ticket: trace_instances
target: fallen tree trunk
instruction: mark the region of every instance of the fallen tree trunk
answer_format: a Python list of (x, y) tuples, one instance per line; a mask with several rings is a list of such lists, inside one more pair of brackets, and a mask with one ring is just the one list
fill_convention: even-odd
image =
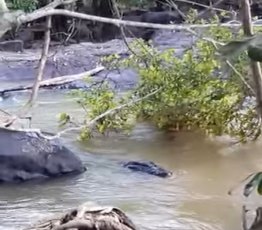
[(137, 228), (130, 218), (120, 209), (116, 207), (101, 207), (91, 202), (87, 202), (82, 205), (78, 208), (71, 210), (66, 213), (44, 221), (24, 229), (25, 230), (51, 230), (51, 229), (55, 230), (78, 229), (93, 230), (97, 229), (102, 230), (137, 230)]
[[(41, 81), (39, 85), (40, 88), (47, 87), (52, 87), (62, 85), (73, 82), (73, 81), (80, 80), (88, 76), (91, 76), (96, 74), (104, 70), (105, 69), (103, 66), (99, 66), (101, 67), (98, 67), (89, 71), (85, 72), (79, 74), (62, 76), (46, 80)], [(0, 90), (0, 95), (2, 95), (8, 92), (22, 91), (32, 89), (33, 87), (33, 83), (32, 85), (22, 86), (9, 88), (7, 89)]]

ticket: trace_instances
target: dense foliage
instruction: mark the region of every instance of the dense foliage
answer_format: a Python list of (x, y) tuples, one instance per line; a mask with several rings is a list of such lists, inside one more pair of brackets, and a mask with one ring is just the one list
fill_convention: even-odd
[[(36, 9), (39, 5), (43, 5), (41, 0), (7, 0), (7, 3), (10, 9), (18, 10), (17, 9), (23, 10), (27, 12), (30, 12)], [(124, 7), (144, 7), (151, 6), (154, 2), (155, 1), (145, 0), (116, 0), (116, 3)], [(80, 1), (82, 0), (77, 0)], [(91, 1), (93, 0), (89, 0)], [(44, 2), (46, 2), (45, 0)]]
[[(118, 97), (116, 93), (111, 89), (107, 82), (103, 82), (100, 84), (96, 84), (91, 87), (90, 90), (79, 90), (73, 91), (72, 95), (78, 98), (77, 102), (86, 112), (86, 118), (84, 123), (88, 123), (89, 120), (95, 119), (100, 115), (110, 110), (115, 108), (120, 105), (126, 101), (128, 96), (126, 97)], [(125, 107), (118, 110), (117, 113), (111, 113), (106, 116), (99, 119), (91, 126), (87, 126), (84, 128), (82, 130), (80, 138), (83, 139), (89, 138), (93, 135), (93, 131), (97, 130), (99, 133), (106, 134), (106, 131), (111, 130), (117, 131), (120, 130), (129, 131), (134, 123), (135, 119), (134, 118), (136, 110), (130, 110), (130, 108)], [(69, 121), (68, 116), (62, 113), (61, 119), (61, 123)]]
[[(236, 57), (232, 57), (231, 60), (238, 72), (233, 71), (226, 65), (224, 60), (217, 58), (216, 53), (216, 47), (212, 42), (200, 39), (194, 48), (186, 51), (182, 57), (177, 57), (175, 50), (170, 49), (163, 52), (158, 52), (157, 49), (151, 47), (138, 40), (131, 45), (131, 47), (135, 54), (131, 54), (128, 58), (123, 60), (115, 55), (107, 58), (104, 63), (110, 68), (116, 68), (120, 66), (130, 67), (137, 71), (140, 77), (139, 83), (136, 88), (123, 98), (118, 95), (103, 82), (98, 88), (93, 88), (91, 92), (81, 92), (80, 96), (81, 100), (81, 104), (89, 108), (88, 117), (92, 119), (108, 110), (118, 106), (136, 98), (142, 98), (158, 89), (159, 91), (147, 98), (136, 103), (132, 106), (126, 107), (122, 110), (118, 110), (108, 116), (104, 116), (97, 124), (96, 129), (102, 133), (106, 130), (130, 128), (130, 121), (135, 122), (134, 118), (146, 120), (156, 124), (159, 128), (180, 130), (185, 129), (201, 129), (210, 134), (218, 135), (227, 134), (239, 137), (241, 141), (245, 141), (249, 138), (256, 138), (260, 133), (260, 127), (258, 121), (254, 103), (247, 103), (246, 98), (252, 95), (243, 80), (238, 75), (248, 76), (248, 57), (245, 52)], [(216, 40), (222, 42), (230, 41), (234, 35), (229, 29), (220, 27), (213, 27), (204, 33)], [(84, 129), (84, 133), (90, 133), (88, 126)], [(86, 137), (90, 135), (82, 135), (82, 137)]]
[(38, 4), (38, 0), (8, 0), (7, 3), (8, 4), (10, 9), (19, 10), (17, 9), (22, 10), (26, 12), (31, 12), (35, 10), (37, 8)]
[[(131, 48), (136, 52), (123, 61), (118, 57), (110, 57), (105, 61), (110, 69), (121, 66), (130, 67), (136, 70), (140, 76), (140, 80), (136, 88), (123, 98), (118, 95), (104, 82), (88, 91), (79, 91), (75, 94), (81, 98), (79, 102), (86, 112), (86, 122), (118, 106), (136, 98), (142, 98), (158, 89), (162, 89), (153, 95), (130, 106), (125, 107), (99, 119), (94, 127), (84, 127), (81, 138), (90, 137), (94, 128), (103, 134), (108, 130), (128, 130), (139, 119), (145, 119), (164, 129), (201, 129), (211, 134), (219, 135), (226, 134), (237, 136), (243, 141), (250, 137), (256, 137), (259, 133), (259, 127), (253, 103), (246, 106), (246, 97), (250, 95), (250, 91), (234, 71), (230, 71), (223, 61), (215, 57), (216, 47), (211, 42), (204, 40), (199, 40), (195, 48), (185, 52), (182, 58), (177, 58), (175, 50), (170, 49), (161, 53), (141, 41), (133, 43)], [(214, 27), (205, 32), (216, 41), (228, 42), (233, 38), (233, 34), (228, 28)], [(38, 0), (9, 0), (13, 9), (22, 9), (26, 11), (32, 11), (37, 8)], [(248, 57), (245, 53), (233, 59), (234, 65), (239, 73), (243, 76), (247, 76), (248, 72), (246, 67)], [(119, 0), (118, 3), (143, 7), (149, 1), (135, 0), (129, 1)], [(63, 114), (61, 121), (68, 121), (68, 116)], [(252, 47), (248, 51), (249, 57), (254, 55)]]

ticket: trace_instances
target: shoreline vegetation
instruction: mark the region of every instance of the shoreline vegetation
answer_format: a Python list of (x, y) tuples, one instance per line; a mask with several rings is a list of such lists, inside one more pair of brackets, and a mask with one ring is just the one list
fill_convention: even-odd
[[(153, 9), (149, 4), (148, 11), (142, 13), (137, 11), (130, 13), (140, 17), (138, 21), (125, 21), (114, 18), (120, 18), (120, 11), (115, 1), (108, 1), (111, 7), (98, 15), (94, 15), (75, 12), (74, 9), (81, 10), (88, 8), (97, 10), (93, 4), (80, 6), (73, 1), (56, 0), (50, 3), (42, 3), (42, 8), (32, 9), (23, 8), (27, 13), (16, 11), (9, 11), (4, 3), (2, 11), (5, 19), (1, 25), (2, 31), (8, 30), (13, 23), (18, 22), (19, 24), (39, 19), (43, 26), (44, 36), (44, 43), (42, 55), (39, 63), (37, 77), (34, 85), (17, 89), (3, 89), (0, 93), (4, 95), (7, 91), (28, 89), (32, 87), (32, 94), (26, 105), (19, 111), (17, 116), (4, 123), (3, 127), (9, 127), (20, 117), (26, 117), (28, 112), (37, 99), (37, 93), (42, 84), (46, 85), (42, 81), (51, 39), (52, 29), (58, 19), (70, 17), (90, 20), (97, 24), (112, 26), (117, 25), (121, 36), (129, 50), (129, 57), (120, 61), (117, 55), (101, 59), (102, 63), (106, 63), (105, 68), (119, 68), (124, 66), (133, 68), (137, 71), (141, 78), (136, 89), (130, 92), (129, 98), (122, 98), (118, 102), (113, 93), (104, 82), (97, 88), (93, 86), (92, 93), (79, 91), (75, 93), (81, 97), (80, 103), (83, 108), (87, 106), (95, 108), (87, 115), (91, 120), (95, 119), (96, 123), (94, 127), (88, 128), (89, 121), (83, 121), (83, 126), (72, 128), (81, 130), (81, 138), (84, 139), (92, 136), (91, 130), (95, 129), (103, 134), (108, 130), (130, 129), (136, 116), (150, 120), (160, 128), (174, 129), (204, 129), (208, 134), (221, 135), (226, 134), (238, 136), (242, 142), (252, 139), (257, 139), (260, 135), (260, 123), (262, 111), (256, 114), (256, 109), (248, 107), (243, 113), (243, 105), (246, 97), (255, 97), (258, 101), (261, 96), (259, 79), (260, 71), (260, 66), (253, 63), (251, 69), (256, 76), (251, 83), (244, 77), (248, 71), (248, 58), (244, 55), (232, 61), (227, 56), (221, 61), (215, 55), (220, 52), (221, 47), (233, 39), (232, 29), (241, 27), (241, 21), (237, 24), (220, 22), (224, 20), (230, 21), (235, 20), (241, 15), (246, 15), (243, 19), (244, 31), (246, 35), (250, 35), (252, 31), (244, 28), (250, 27), (252, 22), (246, 23), (252, 17), (244, 12), (254, 8), (245, 9), (233, 4), (230, 11), (220, 1), (213, 6), (203, 6), (197, 2), (186, 9), (191, 13), (185, 18), (185, 7), (181, 6), (182, 12), (176, 8), (176, 11), (167, 12), (167, 6), (156, 4)], [(173, 58), (172, 50), (165, 51), (160, 55), (155, 48), (147, 44), (155, 33), (155, 29), (170, 29), (183, 30), (192, 34), (199, 39), (195, 46), (200, 52), (185, 51), (182, 59)], [(125, 35), (124, 26), (138, 27), (146, 27), (145, 32), (136, 42), (127, 44)], [(47, 83), (47, 85), (62, 84), (77, 78), (67, 76), (67, 80), (62, 80), (63, 77), (50, 79), (53, 83)], [(65, 124), (70, 121), (69, 115), (61, 113), (61, 123)], [(220, 75), (216, 80), (211, 77), (217, 69), (221, 75), (227, 75), (227, 82)], [(139, 99), (129, 100), (136, 95), (141, 98), (146, 98), (153, 93), (152, 99), (146, 100)], [(205, 14), (215, 17), (212, 21), (203, 20)], [(224, 61), (227, 66), (227, 73), (220, 71)], [(161, 70), (159, 65), (162, 61), (167, 62)], [(183, 68), (187, 65), (191, 66), (191, 72)], [(247, 67), (238, 70), (237, 66), (246, 65)], [(40, 18), (47, 15), (46, 23)], [(196, 4), (198, 11), (191, 11)], [(96, 7), (102, 7), (102, 3), (98, 2)], [(174, 3), (169, 5), (169, 9), (175, 7)], [(171, 20), (176, 24), (167, 26)], [(77, 76), (83, 77), (89, 73), (84, 73)], [(232, 17), (228, 19), (226, 14), (230, 13)], [(173, 71), (180, 74), (169, 75)], [(63, 9), (54, 9), (60, 5)], [(154, 100), (155, 107), (149, 100)], [(177, 84), (169, 84), (173, 80)], [(179, 111), (172, 114), (172, 110)], [(157, 88), (158, 94), (154, 95)], [(82, 32), (76, 28), (76, 32)], [(240, 32), (238, 39), (242, 37)], [(185, 21), (181, 24), (181, 19)], [(154, 75), (154, 79), (149, 78)], [(98, 105), (100, 109), (95, 109)], [(160, 107), (164, 104), (165, 108)]]
[[(1, 131), (20, 130), (13, 125), (20, 119), (30, 119), (30, 111), (37, 103), (39, 88), (44, 85), (67, 83), (104, 70), (115, 70), (121, 68), (131, 68), (137, 72), (139, 79), (135, 87), (122, 97), (113, 90), (104, 78), (87, 90), (79, 89), (71, 92), (73, 97), (81, 98), (76, 102), (83, 108), (84, 119), (81, 123), (72, 127), (72, 117), (61, 110), (60, 119), (60, 125), (65, 129), (53, 136), (45, 136), (40, 130), (36, 131), (39, 139), (51, 142), (66, 133), (75, 130), (80, 130), (80, 140), (86, 141), (93, 136), (94, 131), (103, 135), (109, 132), (129, 132), (138, 119), (150, 121), (159, 128), (166, 130), (193, 130), (200, 129), (211, 135), (222, 135), (226, 134), (237, 137), (241, 143), (257, 140), (261, 134), (262, 106), (262, 80), (261, 67), (262, 57), (261, 53), (262, 49), (260, 21), (256, 19), (254, 23), (252, 17), (261, 11), (260, 2), (254, 0), (250, 6), (250, 0), (232, 1), (232, 5), (224, 4), (224, 1), (212, 1), (213, 5), (187, 1), (187, 7), (183, 8), (184, 0), (179, 4), (173, 1), (143, 1), (146, 5), (146, 11), (132, 10), (124, 13), (120, 8), (127, 5), (126, 1), (118, 2), (113, 0), (101, 1), (75, 1), (71, 0), (37, 1), (32, 1), (27, 4), (21, 0), (10, 5), (14, 10), (9, 10), (6, 0), (0, 0), (0, 33), (2, 49), (13, 49), (20, 52), (32, 47), (35, 40), (42, 40), (42, 51), (33, 85), (21, 89), (32, 89), (31, 94), (26, 104), (14, 115), (4, 111), (6, 116), (0, 121)], [(128, 49), (127, 57), (123, 58), (113, 53), (100, 59), (102, 66), (87, 73), (47, 80), (43, 84), (44, 72), (50, 50), (50, 41), (60, 42), (63, 46), (84, 41), (99, 42), (108, 41), (117, 38), (121, 38)], [(169, 49), (160, 52), (154, 46), (152, 40), (158, 29), (166, 30), (185, 31), (197, 38), (193, 45), (185, 50), (181, 56), (175, 55), (177, 50)], [(251, 190), (255, 190), (260, 194), (262, 181), (260, 173), (256, 173), (246, 185), (244, 193), (249, 195)], [(78, 225), (68, 225), (55, 227), (55, 229), (67, 229), (71, 227), (93, 229), (95, 223), (77, 222)], [(245, 224), (245, 215), (243, 215), (243, 230), (256, 229), (257, 225), (261, 225), (259, 217), (249, 229)], [(131, 44), (127, 40), (127, 32), (137, 38)], [(77, 166), (82, 164), (71, 154)], [(43, 149), (46, 143), (41, 142), (38, 147)], [(80, 214), (80, 219), (86, 214), (86, 210)], [(74, 217), (78, 215), (78, 211), (70, 214)], [(13, 90), (3, 89), (2, 94)], [(119, 229), (136, 229), (131, 226)], [(117, 213), (121, 216), (126, 216), (116, 209)], [(30, 129), (25, 131), (30, 136)], [(105, 225), (111, 222), (107, 219)], [(17, 26), (22, 30), (16, 30)], [(34, 148), (30, 150), (34, 154)], [(259, 208), (257, 214), (261, 213)]]

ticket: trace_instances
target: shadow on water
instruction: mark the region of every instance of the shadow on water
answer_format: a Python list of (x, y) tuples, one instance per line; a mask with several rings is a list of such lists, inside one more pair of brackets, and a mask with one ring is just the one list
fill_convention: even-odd
[[(87, 167), (87, 171), (80, 175), (51, 180), (39, 183), (28, 183), (17, 186), (11, 185), (0, 186), (0, 230), (21, 228), (44, 217), (69, 209), (89, 200), (96, 201), (102, 204), (115, 205), (125, 210), (141, 229), (181, 229), (186, 230), (201, 229), (236, 230), (241, 228), (240, 217), (241, 201), (226, 195), (229, 189), (249, 173), (259, 170), (262, 159), (260, 155), (261, 143), (238, 146), (230, 146), (227, 142), (212, 140), (200, 134), (194, 133), (164, 134), (146, 124), (139, 124), (129, 137), (118, 135), (96, 138), (87, 143), (81, 143), (77, 141), (75, 135), (69, 134), (64, 140), (67, 146), (74, 151), (77, 152)], [(44, 129), (45, 131), (54, 132), (58, 130), (56, 117), (59, 112), (68, 112), (74, 115), (79, 115), (81, 110), (73, 103), (72, 99), (56, 92), (43, 93), (40, 96), (39, 106), (34, 110), (33, 126)], [(145, 174), (132, 172), (121, 167), (119, 162), (123, 160), (151, 160), (167, 169), (174, 171), (172, 178), (164, 179)], [(22, 94), (17, 96), (16, 100), (13, 104), (1, 102), (1, 107), (13, 111), (18, 103), (22, 104), (26, 96)]]

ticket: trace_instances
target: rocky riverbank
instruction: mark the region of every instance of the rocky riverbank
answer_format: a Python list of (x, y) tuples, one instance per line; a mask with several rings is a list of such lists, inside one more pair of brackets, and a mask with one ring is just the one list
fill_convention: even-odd
[[(82, 164), (74, 154), (68, 149), (57, 143), (51, 142), (40, 137), (36, 133), (26, 132), (6, 131), (3, 129), (2, 131), (0, 144), (2, 148), (0, 152), (0, 157), (2, 166), (0, 172), (0, 182), (19, 182), (34, 179), (54, 177), (76, 172), (79, 173), (84, 170)], [(122, 40), (115, 39), (104, 43), (84, 43), (67, 46), (60, 46), (52, 45), (48, 59), (46, 69), (44, 75), (44, 79), (52, 78), (64, 75), (76, 74), (87, 71), (94, 68), (99, 65), (103, 57), (113, 54), (118, 54), (124, 57), (129, 55), (129, 51), (125, 44)], [(37, 48), (32, 49), (28, 49), (21, 53), (5, 52), (0, 52), (0, 82), (17, 82), (17, 84), (22, 84), (34, 81), (41, 52), (41, 48)], [(153, 41), (154, 45), (160, 50), (168, 48), (176, 48), (178, 56), (195, 41), (191, 34), (173, 31), (159, 31), (156, 35)], [(93, 77), (98, 80), (107, 76), (108, 81), (112, 82), (117, 89), (126, 89), (132, 87), (137, 82), (138, 76), (133, 70), (128, 69), (124, 69), (120, 71), (112, 71), (106, 70)], [(158, 169), (149, 165), (148, 168), (136, 169), (138, 171), (159, 175)], [(78, 88), (87, 86), (83, 81), (78, 81), (71, 84), (63, 87)], [(132, 38), (127, 41), (131, 42)]]
[[(53, 45), (50, 50), (49, 55), (44, 74), (44, 79), (52, 78), (65, 75), (78, 74), (94, 68), (101, 63), (101, 59), (112, 54), (118, 54), (124, 57), (130, 53), (124, 42), (118, 38), (104, 43), (87, 43), (73, 44), (69, 46)], [(33, 81), (36, 75), (37, 67), (41, 54), (41, 49), (39, 44), (32, 49), (26, 49), (23, 53), (5, 52), (0, 52), (0, 81), (16, 81), (20, 84), (25, 80)], [(192, 35), (186, 32), (178, 31), (158, 31), (153, 39), (154, 46), (161, 50), (169, 48), (175, 48), (177, 55), (181, 55), (186, 48), (190, 47), (194, 43), (195, 39)], [(116, 83), (118, 87), (123, 87), (134, 84), (137, 80), (137, 75), (131, 70), (114, 71), (110, 72), (106, 70), (98, 74), (95, 78), (100, 79), (107, 75), (108, 80)], [(76, 87), (81, 87), (84, 85), (79, 81), (72, 84)], [(132, 38), (127, 38), (128, 42), (132, 42)]]

